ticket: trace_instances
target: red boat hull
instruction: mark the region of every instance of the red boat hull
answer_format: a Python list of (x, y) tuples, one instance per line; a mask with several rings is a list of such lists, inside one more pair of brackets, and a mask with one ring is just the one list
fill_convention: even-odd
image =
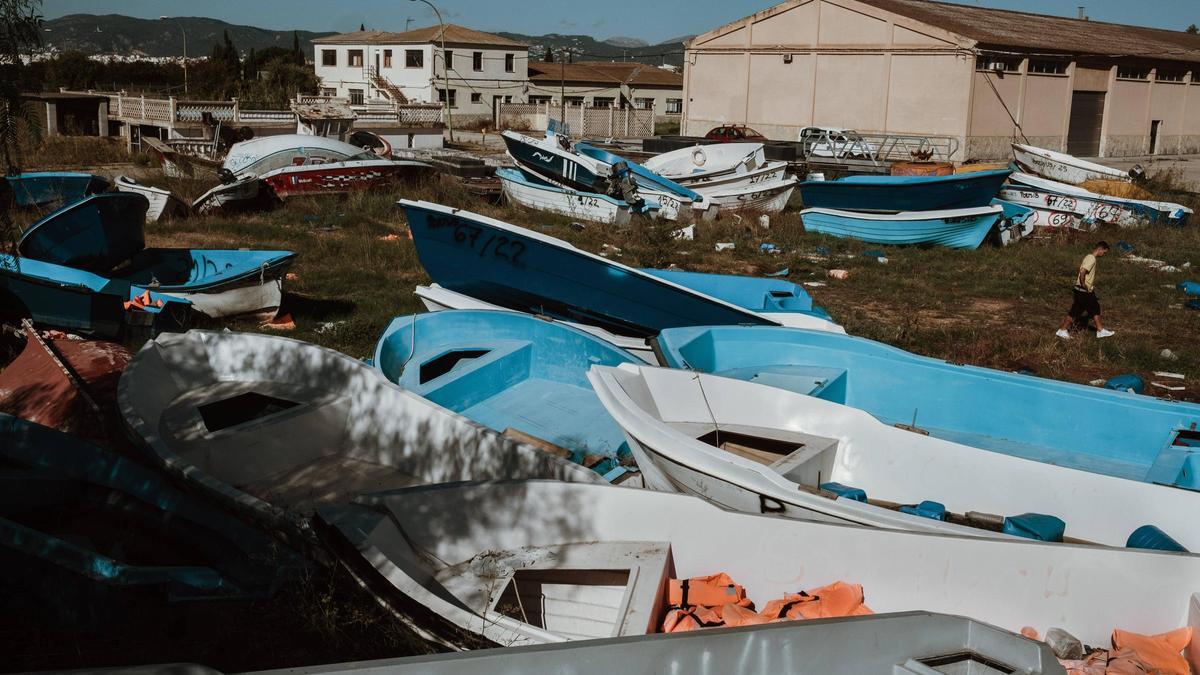
[(261, 178), (270, 187), (278, 198), (285, 199), (290, 197), (345, 193), (371, 189), (397, 180), (413, 171), (413, 167), (408, 165), (371, 164), (361, 166), (339, 166), (335, 164), (298, 167), (289, 167), (268, 173)]

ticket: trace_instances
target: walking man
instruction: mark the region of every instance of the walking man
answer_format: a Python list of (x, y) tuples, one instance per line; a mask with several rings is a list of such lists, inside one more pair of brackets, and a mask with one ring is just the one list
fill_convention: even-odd
[(1095, 291), (1095, 282), (1098, 263), (1098, 259), (1104, 256), (1110, 249), (1108, 242), (1099, 241), (1092, 252), (1085, 257), (1080, 265), (1073, 291), (1073, 303), (1055, 336), (1066, 340), (1071, 338), (1067, 330), (1075, 321), (1086, 326), (1089, 318), (1095, 322), (1096, 338), (1106, 338), (1114, 335), (1115, 331), (1105, 329), (1102, 324), (1100, 306)]

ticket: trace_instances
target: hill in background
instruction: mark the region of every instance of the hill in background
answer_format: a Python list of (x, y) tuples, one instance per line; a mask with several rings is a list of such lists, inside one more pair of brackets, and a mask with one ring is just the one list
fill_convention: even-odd
[[(181, 17), (164, 20), (144, 19), (112, 14), (106, 15), (73, 14), (45, 21), (42, 35), (44, 48), (61, 51), (76, 50), (88, 54), (142, 54), (153, 57), (183, 56), (183, 44), (181, 29), (186, 32), (188, 57), (208, 56), (214, 44), (221, 42), (226, 30), (237, 49), (244, 54), (252, 48), (260, 51), (268, 47), (292, 48), (293, 30), (270, 30), (249, 26), (237, 25), (218, 20), (199, 17)], [(312, 55), (312, 39), (332, 34), (328, 32), (295, 31), (306, 54)]]

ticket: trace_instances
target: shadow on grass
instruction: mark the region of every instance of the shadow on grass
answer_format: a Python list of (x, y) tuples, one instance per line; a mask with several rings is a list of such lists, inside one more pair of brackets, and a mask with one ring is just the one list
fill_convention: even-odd
[(296, 319), (306, 319), (319, 320), (350, 315), (356, 310), (356, 303), (344, 299), (322, 298), (289, 292), (285, 292), (282, 298), (279, 315), (290, 314)]

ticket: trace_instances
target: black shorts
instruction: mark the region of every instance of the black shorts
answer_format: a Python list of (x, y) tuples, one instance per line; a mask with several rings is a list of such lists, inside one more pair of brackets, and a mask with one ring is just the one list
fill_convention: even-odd
[(1086, 320), (1092, 317), (1099, 316), (1101, 312), (1099, 301), (1094, 291), (1089, 291), (1076, 287), (1073, 290), (1073, 302), (1067, 315), (1078, 320)]

